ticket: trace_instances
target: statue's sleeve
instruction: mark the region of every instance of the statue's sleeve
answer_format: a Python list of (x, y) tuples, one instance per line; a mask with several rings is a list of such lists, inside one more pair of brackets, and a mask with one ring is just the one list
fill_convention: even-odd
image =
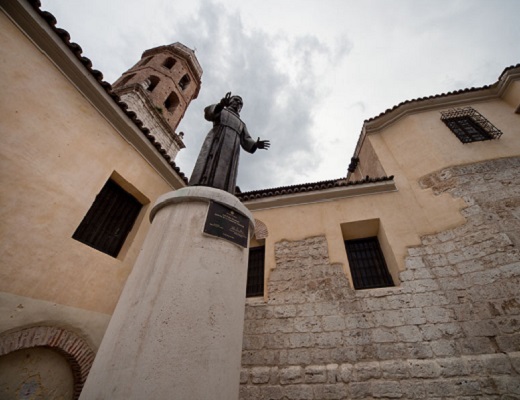
[(218, 104), (212, 104), (214, 105), (207, 106), (204, 110), (204, 115), (205, 119), (209, 121), (213, 121), (217, 120), (220, 116), (220, 112), (222, 111), (222, 107)]
[(244, 150), (250, 153), (254, 153), (255, 152), (257, 148), (256, 141), (252, 139), (247, 129), (247, 127), (244, 123), (244, 126), (242, 132), (240, 136), (241, 141), (241, 145)]

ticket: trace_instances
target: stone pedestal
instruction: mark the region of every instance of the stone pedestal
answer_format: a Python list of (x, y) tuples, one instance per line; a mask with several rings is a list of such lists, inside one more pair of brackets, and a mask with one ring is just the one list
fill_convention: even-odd
[(150, 399), (229, 400), (238, 399), (247, 271), (247, 249), (229, 241), (204, 234), (203, 230), (210, 200), (223, 204), (247, 216), (250, 223), (249, 232), (253, 231), (254, 218), (235, 196), (221, 190), (203, 187), (189, 187), (160, 196), (151, 212), (152, 225), (140, 254), (125, 287), (109, 325), (80, 398), (85, 399)]

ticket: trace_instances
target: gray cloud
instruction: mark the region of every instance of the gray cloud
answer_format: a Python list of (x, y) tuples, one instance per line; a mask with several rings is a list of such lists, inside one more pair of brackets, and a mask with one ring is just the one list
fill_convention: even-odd
[(186, 134), (185, 139), (187, 147), (178, 158), (180, 166), (188, 175), (191, 171), (202, 142), (211, 125), (204, 120), (202, 111), (205, 106), (217, 102), (228, 91), (242, 95), (245, 104), (241, 114), (252, 136), (271, 140), (271, 149), (267, 152), (260, 150), (253, 155), (243, 152), (241, 156), (238, 183), (242, 190), (248, 190), (292, 184), (299, 179), (304, 181), (320, 160), (314, 151), (313, 134), (314, 127), (313, 108), (319, 103), (318, 88), (320, 84), (316, 65), (321, 59), (328, 61), (344, 57), (350, 49), (347, 40), (333, 49), (314, 36), (288, 38), (255, 30), (248, 31), (237, 14), (229, 13), (219, 3), (204, 1), (196, 17), (178, 26), (170, 40), (195, 45), (197, 56), (204, 70), (202, 90), (199, 97), (190, 107), (180, 127)]
[(180, 127), (186, 134), (186, 147), (176, 160), (186, 174), (190, 174), (202, 141), (211, 125), (203, 119), (202, 109), (207, 105), (216, 102), (229, 90), (242, 95), (246, 103), (242, 115), (252, 134), (272, 141), (273, 146), (268, 152), (260, 151), (253, 155), (242, 153), (239, 183), (243, 190), (249, 190), (338, 177), (345, 172), (364, 119), (372, 117), (405, 100), (493, 82), (505, 67), (517, 63), (519, 59), (520, 26), (516, 17), (520, 11), (519, 0), (464, 0), (452, 1), (400, 0), (399, 7), (382, 0), (321, 2), (317, 14), (315, 2), (298, 2), (297, 8), (290, 2), (251, 2), (228, 0), (223, 4), (213, 0), (152, 0), (144, 5), (140, 0), (88, 0), (42, 0), (44, 7), (57, 17), (59, 26), (68, 30), (73, 40), (79, 43), (96, 68), (104, 72), (106, 81), (113, 81), (136, 62), (145, 49), (178, 41), (195, 49), (204, 71), (203, 85), (198, 99), (192, 103)]

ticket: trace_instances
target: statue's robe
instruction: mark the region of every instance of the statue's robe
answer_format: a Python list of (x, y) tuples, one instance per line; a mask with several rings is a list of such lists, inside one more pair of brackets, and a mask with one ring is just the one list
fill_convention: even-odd
[(207, 186), (224, 190), (232, 194), (235, 192), (236, 183), (239, 160), (240, 146), (249, 153), (254, 153), (257, 148), (256, 141), (252, 139), (248, 132), (245, 124), (236, 113), (226, 108), (222, 108), (218, 105), (212, 105), (205, 108), (205, 119), (213, 122), (213, 127), (207, 135), (203, 144), (189, 182), (189, 186)]

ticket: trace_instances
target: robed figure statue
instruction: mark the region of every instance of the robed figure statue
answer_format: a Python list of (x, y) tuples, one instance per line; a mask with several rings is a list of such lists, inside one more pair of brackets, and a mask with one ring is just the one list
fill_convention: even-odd
[(201, 149), (189, 182), (189, 186), (207, 186), (224, 190), (232, 194), (235, 193), (237, 175), (239, 160), (240, 147), (252, 154), (258, 149), (268, 149), (270, 145), (269, 140), (252, 139), (245, 124), (240, 118), (240, 114), (243, 104), (242, 98), (229, 92), (219, 103), (206, 107), (204, 111), (206, 120), (213, 122), (213, 127), (207, 135)]

